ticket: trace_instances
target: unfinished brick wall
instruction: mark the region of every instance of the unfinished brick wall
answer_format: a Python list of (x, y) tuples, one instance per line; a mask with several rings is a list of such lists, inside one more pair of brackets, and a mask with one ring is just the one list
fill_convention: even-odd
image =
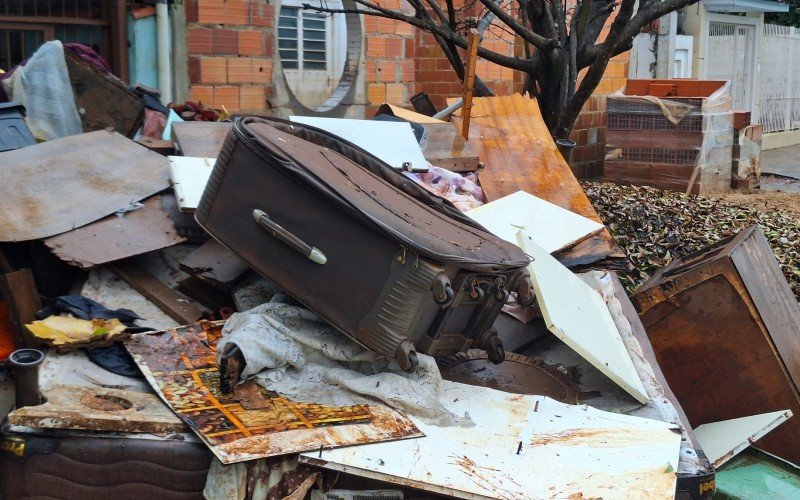
[(187, 23), (186, 35), (189, 60), (190, 98), (218, 108), (223, 106), (230, 112), (249, 111), (261, 111), (267, 108), (267, 97), (271, 92), (273, 64), (272, 60), (273, 48), (274, 5), (264, 0), (185, 0)]
[[(398, 21), (370, 16), (363, 16), (366, 48), (365, 53), (365, 78), (368, 106), (365, 116), (372, 117), (380, 104), (387, 102), (401, 106), (410, 106), (410, 98), (415, 92), (415, 27)], [(382, 7), (393, 9), (401, 9), (401, 0), (378, 0), (377, 3)]]
[[(416, 79), (416, 92), (426, 92), (437, 109), (443, 109), (446, 105), (446, 98), (451, 97), (457, 97), (463, 95), (463, 86), (433, 35), (418, 30), (415, 39), (415, 52), (414, 63)], [(503, 67), (478, 57), (476, 73), (489, 87), (497, 95), (507, 95), (516, 91), (515, 80), (515, 73), (512, 69)], [(502, 38), (495, 36), (491, 33), (487, 33), (481, 45), (486, 48), (505, 55), (512, 55), (514, 51), (514, 42), (510, 34), (503, 34)]]

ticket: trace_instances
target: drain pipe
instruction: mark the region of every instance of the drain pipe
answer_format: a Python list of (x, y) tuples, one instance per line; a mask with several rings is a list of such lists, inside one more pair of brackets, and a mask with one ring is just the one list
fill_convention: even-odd
[(43, 398), (39, 386), (39, 367), (44, 359), (44, 353), (38, 349), (26, 348), (13, 351), (9, 357), (9, 361), (13, 369), (15, 382), (15, 395), (16, 407), (19, 408), (26, 406), (35, 406), (43, 403)]
[(172, 100), (172, 83), (170, 58), (171, 60), (171, 32), (169, 20), (169, 11), (168, 0), (158, 0), (156, 7), (157, 51), (157, 56), (158, 78), (160, 97), (163, 104), (169, 104)]

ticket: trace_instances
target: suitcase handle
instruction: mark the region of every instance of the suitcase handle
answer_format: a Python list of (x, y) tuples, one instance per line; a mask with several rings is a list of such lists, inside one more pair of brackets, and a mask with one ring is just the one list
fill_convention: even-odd
[(268, 231), (271, 235), (305, 256), (312, 261), (323, 266), (327, 261), (326, 256), (318, 249), (308, 244), (269, 218), (266, 213), (258, 209), (254, 209), (252, 215), (257, 224)]

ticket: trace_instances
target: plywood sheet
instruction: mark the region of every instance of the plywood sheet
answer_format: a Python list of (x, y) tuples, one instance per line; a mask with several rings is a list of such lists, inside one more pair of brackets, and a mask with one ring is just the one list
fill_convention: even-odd
[[(312, 394), (304, 401), (293, 401), (276, 393), (259, 388), (259, 400), (268, 402), (259, 409), (248, 409), (232, 395), (221, 394), (215, 349), (225, 322), (203, 322), (152, 334), (136, 335), (124, 343), (154, 390), (207, 445), (220, 461), (227, 464), (266, 457), (326, 448), (416, 437), (423, 435), (408, 417), (381, 404), (334, 407), (314, 403)], [(248, 401), (255, 399), (249, 394)]]
[(519, 191), (466, 212), (466, 214), (497, 236), (513, 244), (518, 244), (516, 234), (521, 230), (532, 237), (535, 242), (550, 254), (571, 246), (604, 230), (604, 225), (560, 207), (523, 191)]
[(719, 467), (762, 437), (783, 423), (792, 416), (792, 412), (788, 410), (774, 412), (700, 425), (694, 429), (694, 433), (707, 457), (715, 468)]
[(521, 248), (535, 260), (527, 267), (533, 281), (537, 299), (548, 328), (552, 333), (640, 402), (646, 403), (649, 398), (611, 315), (602, 297), (532, 240), (521, 232), (517, 236)]
[(217, 158), (225, 138), (232, 127), (233, 123), (223, 122), (204, 122), (192, 121), (190, 122), (174, 122), (172, 126), (171, 140), (176, 142), (181, 152), (184, 156)]
[(185, 238), (177, 234), (169, 214), (162, 210), (160, 196), (153, 196), (144, 201), (142, 207), (119, 216), (114, 214), (82, 227), (47, 239), (43, 242), (62, 260), (78, 267), (85, 268), (156, 250), (184, 242)]
[(421, 439), (357, 446), (300, 455), (301, 462), (450, 496), (465, 498), (674, 498), (681, 436), (670, 431), (672, 424), (600, 411), (589, 407), (564, 404), (546, 397), (510, 394), (483, 387), (476, 387), (445, 381), (442, 386), (442, 400), (450, 411), (459, 415), (468, 413), (475, 423), (474, 427), (438, 427), (416, 422), (427, 436)]
[[(478, 175), (487, 200), (492, 201), (521, 190), (595, 221), (602, 223), (571, 170), (558, 151), (542, 118), (536, 101), (514, 93), (510, 96), (474, 98), (469, 138), (486, 167)], [(595, 237), (581, 243), (559, 259), (567, 265), (587, 264), (608, 257), (624, 257), (616, 247), (609, 232), (605, 229)], [(460, 128), (461, 120), (458, 115), (452, 119)]]
[(329, 118), (322, 118), (303, 116), (291, 116), (290, 121), (316, 127), (325, 130), (342, 138), (360, 147), (381, 159), (395, 169), (405, 169), (405, 164), (410, 164), (412, 170), (426, 170), (428, 166), (411, 127), (409, 123), (400, 122)]
[(179, 209), (184, 212), (196, 210), (212, 172), (216, 159), (207, 157), (169, 156), (170, 180), (174, 189)]
[(21, 241), (50, 237), (91, 223), (128, 206), (133, 201), (138, 201), (169, 187), (167, 159), (130, 140), (115, 132), (102, 130), (46, 142), (18, 150), (0, 153), (0, 184), (3, 188), (3, 208), (0, 212), (0, 241)]
[(28, 406), (17, 409), (8, 416), (9, 424), (46, 429), (67, 429), (118, 432), (144, 432), (151, 433), (174, 432), (185, 432), (186, 428), (182, 421), (154, 395), (140, 392), (94, 387), (85, 387), (66, 385), (56, 385), (43, 392), (47, 402), (37, 406)]

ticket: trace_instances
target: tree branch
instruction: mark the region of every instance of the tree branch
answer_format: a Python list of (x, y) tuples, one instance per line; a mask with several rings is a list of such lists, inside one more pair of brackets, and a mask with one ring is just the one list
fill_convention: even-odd
[(480, 0), (483, 5), (500, 20), (525, 40), (543, 50), (554, 48), (559, 43), (555, 40), (545, 38), (526, 28), (515, 20), (492, 0)]

